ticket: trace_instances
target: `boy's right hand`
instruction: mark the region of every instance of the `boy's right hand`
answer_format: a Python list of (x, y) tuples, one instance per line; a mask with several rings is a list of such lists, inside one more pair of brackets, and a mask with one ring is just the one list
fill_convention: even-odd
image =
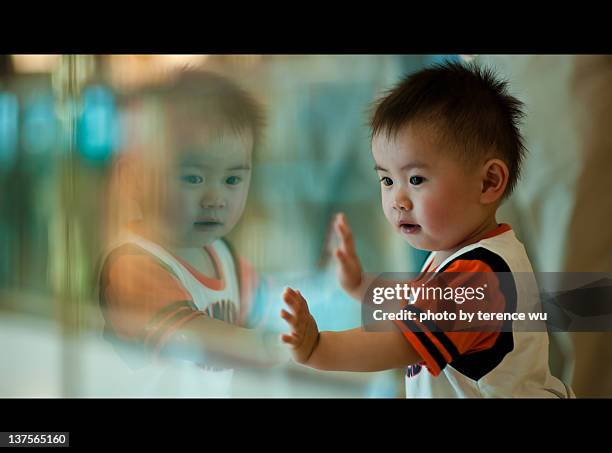
[(288, 324), (291, 330), (290, 334), (281, 334), (281, 340), (292, 348), (292, 353), (294, 360), (298, 363), (305, 364), (310, 357), (317, 345), (319, 337), (319, 331), (316, 323), (309, 311), (307, 303), (299, 291), (295, 291), (287, 287), (283, 294), (283, 299), (292, 312), (281, 309), (281, 316)]
[(342, 287), (346, 292), (357, 300), (361, 301), (362, 292), (363, 274), (361, 264), (356, 252), (352, 232), (343, 213), (337, 215), (334, 224), (334, 229), (338, 237), (340, 243), (334, 254), (338, 262), (338, 269), (337, 271), (338, 279)]

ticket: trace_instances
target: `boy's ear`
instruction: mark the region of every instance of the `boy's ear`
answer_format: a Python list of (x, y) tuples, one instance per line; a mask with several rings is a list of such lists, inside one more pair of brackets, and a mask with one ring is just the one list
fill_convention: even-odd
[(487, 161), (482, 168), (482, 185), (480, 201), (484, 204), (488, 204), (493, 203), (501, 199), (505, 191), (509, 177), (509, 171), (507, 165), (500, 159), (495, 158)]

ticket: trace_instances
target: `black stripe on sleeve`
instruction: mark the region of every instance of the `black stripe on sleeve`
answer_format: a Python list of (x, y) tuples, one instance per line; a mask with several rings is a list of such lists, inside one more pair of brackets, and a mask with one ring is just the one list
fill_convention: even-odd
[[(434, 322), (429, 320), (419, 321), (426, 326), (429, 331), (436, 337), (448, 352), (451, 356), (451, 361), (455, 360), (461, 355), (454, 344), (446, 334), (440, 330)], [(416, 314), (423, 313), (417, 306), (409, 305), (404, 309), (412, 312)]]
[(428, 338), (427, 334), (420, 329), (413, 321), (406, 319), (401, 322), (413, 333), (423, 346), (430, 354), (440, 369), (441, 371), (445, 367), (447, 363), (443, 356), (433, 342)]
[(145, 348), (148, 352), (152, 352), (158, 344), (165, 332), (178, 321), (192, 315), (195, 310), (178, 309), (178, 311), (156, 328), (149, 338), (145, 340)]
[[(451, 364), (453, 368), (473, 380), (479, 380), (499, 365), (506, 355), (514, 349), (512, 326), (512, 320), (504, 321), (502, 329), (494, 345), (490, 349), (462, 355)], [(505, 311), (512, 313), (516, 311), (517, 303), (517, 293), (514, 278), (508, 265), (501, 256), (483, 247), (479, 247), (457, 257), (442, 268), (441, 272), (447, 268), (456, 260), (477, 260), (486, 263), (499, 278), (500, 289), (505, 299)]]

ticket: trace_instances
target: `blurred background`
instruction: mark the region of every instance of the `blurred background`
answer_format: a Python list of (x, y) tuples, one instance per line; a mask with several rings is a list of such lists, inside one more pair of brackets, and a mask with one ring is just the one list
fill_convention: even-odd
[[(386, 223), (380, 207), (378, 183), (369, 149), (368, 110), (374, 100), (406, 74), (443, 60), (472, 60), (493, 67), (510, 81), (511, 92), (527, 103), (527, 120), (523, 129), (530, 152), (520, 184), (511, 199), (504, 205), (498, 220), (511, 223), (526, 246), (537, 272), (612, 272), (612, 180), (612, 137), (607, 133), (612, 112), (612, 56), (564, 55), (469, 56), (437, 55), (0, 55), (0, 346), (0, 397), (71, 397), (134, 396), (132, 384), (118, 378), (121, 365), (111, 347), (100, 337), (103, 323), (96, 294), (97, 274), (103, 250), (107, 186), (113, 161), (120, 154), (131, 124), (130, 114), (121, 108), (121, 96), (187, 67), (200, 67), (232, 78), (253, 94), (264, 106), (268, 117), (263, 142), (256, 154), (251, 191), (244, 216), (229, 238), (239, 253), (266, 279), (266, 290), (259, 300), (267, 327), (278, 332), (283, 328), (278, 314), (282, 289), (289, 284), (302, 290), (322, 330), (346, 329), (361, 325), (359, 306), (347, 298), (336, 283), (334, 263), (328, 253), (334, 241), (328, 225), (336, 211), (345, 212), (355, 234), (358, 252), (366, 272), (417, 271), (426, 255), (401, 240)], [(375, 373), (323, 373), (288, 365), (264, 370), (244, 371), (235, 378), (235, 396), (306, 397), (402, 397), (403, 370)], [(565, 333), (551, 337), (551, 364), (553, 373), (572, 385), (578, 396), (612, 396), (612, 337), (607, 333)]]

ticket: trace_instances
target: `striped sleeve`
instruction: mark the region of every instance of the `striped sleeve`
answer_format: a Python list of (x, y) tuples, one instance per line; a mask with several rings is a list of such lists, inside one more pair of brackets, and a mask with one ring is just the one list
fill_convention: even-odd
[[(435, 376), (439, 375), (446, 366), (468, 354), (489, 349), (494, 346), (500, 334), (502, 323), (498, 321), (463, 322), (453, 321), (442, 321), (426, 319), (421, 320), (421, 314), (433, 313), (454, 312), (459, 320), (459, 311), (474, 313), (480, 310), (496, 312), (505, 311), (507, 304), (506, 296), (500, 286), (497, 272), (502, 272), (507, 270), (491, 260), (488, 253), (469, 254), (462, 255), (448, 265), (434, 278), (422, 287), (462, 288), (475, 288), (487, 284), (486, 299), (481, 306), (478, 302), (458, 303), (454, 300), (447, 300), (418, 298), (413, 304), (405, 305), (403, 309), (414, 313), (414, 321), (407, 319), (394, 321), (406, 339), (422, 358), (429, 372)], [(478, 319), (475, 315), (474, 320)]]
[(170, 269), (154, 257), (146, 253), (121, 253), (109, 258), (102, 273), (100, 294), (104, 309), (107, 326), (119, 339), (142, 342), (148, 352), (157, 353), (166, 341), (174, 332), (191, 319), (205, 314), (197, 309), (190, 296)]

